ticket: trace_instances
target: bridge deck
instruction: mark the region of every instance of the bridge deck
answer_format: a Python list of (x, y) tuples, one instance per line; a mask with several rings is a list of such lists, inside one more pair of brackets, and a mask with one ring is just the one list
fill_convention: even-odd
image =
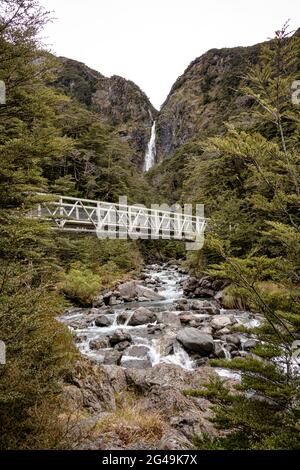
[(178, 212), (150, 209), (138, 205), (134, 206), (63, 196), (53, 196), (49, 201), (39, 204), (36, 210), (31, 212), (31, 216), (52, 222), (55, 228), (59, 230), (83, 233), (96, 233), (99, 238), (121, 238), (125, 239), (129, 237), (135, 239), (168, 239), (194, 241), (198, 236), (203, 236), (206, 226), (206, 218)]

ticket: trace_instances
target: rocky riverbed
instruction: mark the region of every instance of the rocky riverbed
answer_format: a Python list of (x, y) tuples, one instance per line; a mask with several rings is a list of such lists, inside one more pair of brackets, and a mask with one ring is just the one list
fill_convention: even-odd
[[(140, 280), (130, 281), (120, 285), (114, 292), (107, 292), (98, 299), (95, 307), (91, 309), (69, 309), (61, 319), (72, 331), (78, 348), (83, 355), (102, 365), (116, 365), (127, 368), (140, 369), (150, 368), (158, 364), (175, 364), (187, 370), (194, 370), (206, 364), (209, 358), (225, 358), (229, 360), (233, 357), (251, 355), (251, 350), (256, 344), (256, 340), (249, 334), (232, 333), (231, 329), (236, 323), (250, 328), (260, 323), (253, 313), (222, 309), (218, 300), (221, 295), (221, 291), (214, 293), (210, 287), (204, 287), (201, 295), (212, 297), (209, 301), (192, 293), (193, 298), (188, 298), (186, 294), (191, 292), (190, 286), (196, 284), (184, 271), (176, 266), (151, 265), (144, 269)], [(217, 369), (217, 374), (235, 377), (237, 375), (223, 369)], [(198, 287), (198, 293), (202, 289)], [(218, 287), (222, 287), (219, 282)]]
[[(60, 318), (71, 330), (78, 348), (84, 358), (66, 388), (66, 394), (77, 408), (83, 407), (89, 411), (93, 421), (100, 424), (101, 432), (96, 433), (91, 440), (85, 443), (86, 448), (101, 449), (187, 449), (192, 447), (194, 435), (205, 433), (215, 436), (218, 432), (209, 421), (211, 415), (209, 400), (183, 395), (184, 390), (201, 387), (213, 376), (222, 376), (231, 386), (240, 379), (239, 374), (225, 368), (213, 368), (207, 362), (212, 358), (223, 358), (229, 361), (234, 357), (251, 355), (257, 340), (250, 334), (231, 331), (235, 325), (243, 325), (247, 329), (259, 325), (260, 319), (251, 312), (222, 309), (220, 301), (224, 284), (208, 278), (197, 280), (188, 276), (186, 272), (178, 266), (152, 265), (144, 269), (139, 279), (120, 284), (115, 290), (104, 292), (90, 309), (71, 308)], [(129, 409), (126, 397), (129, 392), (134, 404), (128, 416), (124, 417), (120, 411)], [(155, 437), (149, 438), (149, 420), (160, 423), (156, 425)], [(144, 417), (146, 432), (141, 432), (141, 422), (135, 421)], [(105, 428), (106, 419), (110, 424)]]

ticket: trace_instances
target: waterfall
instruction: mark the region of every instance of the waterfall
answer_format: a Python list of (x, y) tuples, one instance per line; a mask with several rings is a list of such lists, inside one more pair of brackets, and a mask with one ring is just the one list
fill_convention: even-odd
[(151, 131), (151, 135), (145, 156), (144, 165), (144, 171), (146, 172), (150, 170), (155, 163), (156, 151), (156, 123), (154, 120)]

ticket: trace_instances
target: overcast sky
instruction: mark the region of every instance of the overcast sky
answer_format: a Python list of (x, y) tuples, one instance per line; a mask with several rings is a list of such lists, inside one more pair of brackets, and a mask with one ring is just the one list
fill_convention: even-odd
[(41, 4), (54, 12), (55, 21), (45, 29), (45, 39), (54, 53), (81, 61), (107, 76), (119, 75), (136, 82), (148, 96), (156, 108), (160, 107), (178, 76), (182, 74), (191, 61), (212, 48), (230, 47), (251, 45), (269, 38), (287, 19), (291, 19), (291, 27), (296, 30), (300, 25), (300, 0), (138, 0), (41, 0)]

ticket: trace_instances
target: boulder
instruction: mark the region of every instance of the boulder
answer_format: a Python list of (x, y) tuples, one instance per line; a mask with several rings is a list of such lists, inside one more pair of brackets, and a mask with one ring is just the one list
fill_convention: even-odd
[(104, 300), (102, 295), (98, 295), (100, 296), (97, 296), (95, 300), (93, 302), (93, 307), (99, 308), (106, 304), (104, 304)]
[(142, 298), (148, 300), (162, 300), (165, 298), (160, 295), (153, 290), (147, 287), (143, 286), (137, 281), (129, 281), (122, 284), (118, 287), (118, 294), (123, 300), (127, 302)]
[(187, 299), (181, 299), (176, 302), (176, 310), (178, 310), (185, 311), (189, 309), (189, 307)]
[(167, 356), (173, 353), (174, 351), (174, 344), (176, 340), (176, 333), (174, 332), (166, 332), (160, 339), (158, 343), (157, 344), (157, 349), (161, 357), (162, 356)]
[(113, 292), (111, 291), (107, 291), (105, 292), (104, 292), (102, 296), (104, 304), (107, 305), (109, 305), (110, 301), (111, 296), (112, 298)]
[(127, 356), (123, 356), (121, 362), (121, 366), (127, 368), (144, 370), (152, 367), (151, 361), (149, 359), (145, 358), (136, 358)]
[(106, 352), (104, 357), (103, 364), (109, 365), (113, 365), (114, 364), (119, 365), (121, 361), (122, 355), (122, 353), (118, 351), (114, 350), (111, 350)]
[(234, 345), (236, 344), (230, 343), (226, 343), (226, 348), (231, 354), (234, 351), (238, 350), (238, 346)]
[(146, 346), (142, 345), (131, 345), (126, 351), (126, 356), (128, 356), (138, 358), (142, 358), (147, 357), (149, 350), (150, 349)]
[(199, 310), (203, 312), (201, 313), (206, 313), (211, 315), (215, 315), (220, 313), (220, 311), (218, 307), (213, 302), (206, 300), (199, 300), (195, 299), (197, 300), (191, 300), (190, 303), (190, 308), (193, 310)]
[(205, 287), (199, 287), (194, 291), (194, 295), (198, 297), (209, 298), (215, 297), (214, 296), (214, 292), (212, 289)]
[(199, 281), (196, 277), (189, 277), (183, 284), (183, 288), (184, 292), (192, 292), (198, 287)]
[(169, 310), (163, 310), (165, 311), (158, 312), (157, 315), (159, 323), (162, 323), (168, 327), (175, 328), (180, 328), (182, 325), (180, 321), (179, 316), (177, 313)]
[(156, 314), (150, 310), (144, 307), (141, 307), (136, 310), (135, 311), (130, 319), (128, 324), (131, 326), (137, 326), (150, 323), (154, 323), (157, 319)]
[(224, 291), (218, 291), (216, 295), (215, 294), (214, 299), (218, 302), (222, 303), (222, 302), (224, 295)]
[(194, 318), (194, 316), (192, 314), (186, 313), (182, 315), (179, 315), (179, 318), (182, 324), (187, 324), (191, 322)]
[(123, 330), (117, 330), (109, 337), (109, 341), (112, 346), (114, 346), (119, 343), (126, 341), (128, 341), (130, 344), (132, 341), (131, 335), (127, 332)]
[(135, 299), (136, 297), (136, 281), (128, 281), (130, 282), (126, 282), (118, 287), (118, 289), (120, 296), (121, 297), (126, 301), (130, 302), (130, 301)]
[(214, 344), (214, 348), (213, 352), (214, 356), (221, 359), (226, 357), (226, 354), (222, 345), (219, 341), (215, 341)]
[[(225, 337), (225, 336), (230, 334), (231, 332), (229, 328), (223, 328), (219, 330), (215, 330), (214, 335), (214, 337), (221, 338)], [(225, 339), (224, 340), (225, 342)]]
[(205, 334), (201, 333), (198, 329), (194, 328), (185, 328), (179, 332), (176, 337), (179, 342), (188, 350), (194, 352), (198, 352), (203, 355), (207, 355), (212, 352), (214, 343), (212, 336)]
[(252, 338), (245, 340), (242, 345), (244, 350), (247, 351), (257, 346), (258, 341), (254, 339), (250, 339)]
[(147, 329), (147, 333), (153, 335), (157, 334), (161, 334), (162, 332), (166, 327), (166, 325), (162, 324), (148, 324)]
[(119, 366), (115, 365), (102, 365), (101, 367), (105, 372), (105, 373), (108, 377), (110, 385), (112, 386), (114, 391), (118, 393), (126, 389), (127, 385), (125, 373), (124, 369)]
[(227, 335), (223, 338), (225, 339), (227, 343), (235, 345), (237, 347), (239, 347), (241, 343), (241, 340), (239, 335), (237, 334), (231, 334)]
[(130, 312), (125, 312), (125, 311), (123, 312), (119, 314), (118, 313), (117, 320), (117, 324), (120, 325), (124, 325), (127, 321), (129, 318), (131, 314)]
[(100, 339), (95, 339), (90, 341), (89, 344), (89, 348), (92, 350), (98, 350), (103, 349), (109, 347), (109, 342), (108, 338), (98, 338)]
[(109, 305), (112, 306), (118, 305), (122, 303), (123, 302), (114, 295), (112, 295), (109, 300)]
[(95, 326), (100, 327), (106, 327), (110, 326), (113, 322), (113, 320), (104, 315), (101, 315), (95, 319)]
[(142, 285), (137, 285), (137, 294), (138, 298), (147, 301), (164, 300), (165, 298), (157, 292), (147, 287), (141, 286)]
[(123, 351), (129, 347), (130, 346), (130, 342), (128, 341), (124, 341), (117, 343), (114, 348), (115, 350), (119, 351)]
[[(82, 359), (76, 363), (74, 368), (70, 371), (65, 379), (65, 381), (73, 386), (73, 395), (74, 397), (78, 396), (83, 407), (88, 409), (90, 411), (97, 413), (105, 411), (113, 411), (116, 409), (115, 396), (115, 392), (110, 383), (109, 377), (105, 371), (97, 365), (92, 364), (89, 360)], [(76, 413), (80, 409), (79, 404), (76, 404)], [(76, 391), (74, 387), (78, 389)]]
[(211, 288), (214, 281), (213, 280), (210, 276), (204, 276), (199, 280), (198, 284), (200, 287)]
[[(165, 389), (168, 394), (170, 390), (176, 390), (182, 391), (188, 389), (197, 389), (208, 382), (210, 376), (216, 376), (215, 370), (211, 367), (203, 367), (192, 371), (188, 371), (176, 365), (170, 364), (158, 364), (151, 368), (143, 371), (144, 370), (125, 369), (125, 373), (128, 386), (133, 387), (139, 392), (143, 394), (146, 394), (157, 387), (158, 391), (157, 402), (159, 406), (165, 406), (161, 398), (161, 394)], [(185, 398), (181, 393), (181, 398)], [(154, 404), (151, 402), (150, 407)]]
[(158, 450), (164, 450), (168, 451), (181, 450), (179, 451), (186, 450), (190, 450), (193, 448), (192, 444), (181, 432), (174, 429), (171, 430), (164, 434), (158, 445)]
[(232, 317), (228, 315), (221, 315), (214, 317), (212, 320), (211, 325), (214, 329), (219, 330), (232, 325), (233, 323)]

